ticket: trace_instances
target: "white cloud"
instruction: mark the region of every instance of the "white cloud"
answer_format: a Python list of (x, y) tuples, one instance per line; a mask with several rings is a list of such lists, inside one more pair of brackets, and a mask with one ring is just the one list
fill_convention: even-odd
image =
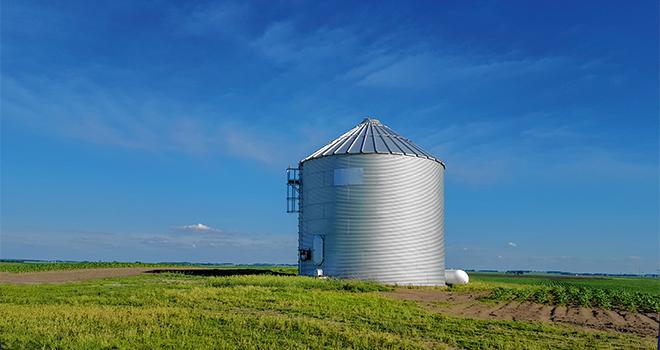
[(518, 246), (517, 243), (510, 241), (506, 243), (508, 244), (507, 245), (511, 247), (515, 247), (514, 248)]
[(222, 232), (221, 230), (217, 229), (211, 227), (201, 223), (197, 223), (197, 224), (178, 226), (177, 229), (181, 231), (194, 232)]

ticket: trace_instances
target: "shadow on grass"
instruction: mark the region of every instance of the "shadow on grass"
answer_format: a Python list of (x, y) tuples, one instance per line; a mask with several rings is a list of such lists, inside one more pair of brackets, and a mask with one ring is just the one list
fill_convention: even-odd
[(202, 276), (225, 276), (248, 275), (265, 275), (288, 276), (296, 276), (293, 274), (264, 269), (153, 269), (155, 270), (146, 271), (146, 273), (178, 273), (187, 275)]

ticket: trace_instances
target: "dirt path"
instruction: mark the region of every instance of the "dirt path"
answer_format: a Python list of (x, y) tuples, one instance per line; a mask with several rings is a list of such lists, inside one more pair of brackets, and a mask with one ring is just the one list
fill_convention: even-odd
[(181, 273), (189, 275), (206, 276), (258, 275), (256, 274), (275, 275), (289, 275), (289, 274), (267, 269), (227, 268), (182, 267), (130, 267), (128, 268), (107, 268), (85, 269), (63, 270), (40, 272), (12, 273), (4, 272), (0, 272), (0, 283), (23, 284), (56, 283), (61, 283), (81, 281), (96, 279), (133, 276), (145, 273)]
[(554, 306), (544, 305), (528, 302), (509, 302), (487, 303), (479, 300), (488, 293), (470, 292), (451, 292), (443, 290), (399, 288), (392, 292), (383, 293), (392, 298), (415, 301), (427, 308), (434, 311), (460, 317), (479, 319), (542, 321), (569, 324), (593, 329), (632, 333), (648, 337), (657, 337), (659, 314), (647, 314), (591, 308), (567, 306)]

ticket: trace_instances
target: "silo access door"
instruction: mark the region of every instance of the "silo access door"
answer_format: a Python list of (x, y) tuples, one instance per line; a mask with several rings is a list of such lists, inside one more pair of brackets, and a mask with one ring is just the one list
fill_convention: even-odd
[(324, 237), (318, 234), (313, 236), (312, 251), (312, 259), (315, 265), (319, 266), (323, 263), (324, 257)]

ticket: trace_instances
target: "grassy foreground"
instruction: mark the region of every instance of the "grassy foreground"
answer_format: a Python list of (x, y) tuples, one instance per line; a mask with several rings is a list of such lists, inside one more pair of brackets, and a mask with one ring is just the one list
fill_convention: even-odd
[(390, 299), (379, 293), (389, 288), (378, 284), (354, 281), (322, 280), (305, 277), (257, 275), (253, 276), (205, 277), (174, 274), (158, 274), (66, 284), (18, 285), (0, 284), (0, 345), (6, 349), (41, 348), (72, 348), (76, 349), (107, 348), (218, 348), (222, 349), (307, 348), (401, 348), (534, 349), (653, 348), (654, 341), (630, 335), (580, 330), (543, 323), (469, 320), (444, 316), (421, 308), (416, 303)]

